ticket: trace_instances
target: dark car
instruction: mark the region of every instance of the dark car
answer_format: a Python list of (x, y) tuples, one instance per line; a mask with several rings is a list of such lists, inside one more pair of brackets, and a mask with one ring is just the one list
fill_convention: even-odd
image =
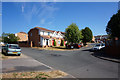
[(66, 44), (66, 48), (69, 49), (73, 49), (74, 47), (74, 45), (70, 44), (71, 45)]
[(74, 48), (81, 48), (83, 46), (80, 44), (74, 44), (74, 46), (73, 44)]

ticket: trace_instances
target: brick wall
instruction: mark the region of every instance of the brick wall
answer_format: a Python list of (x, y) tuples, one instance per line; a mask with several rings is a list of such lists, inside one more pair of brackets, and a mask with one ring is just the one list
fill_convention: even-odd
[(30, 45), (28, 41), (21, 41), (23, 42), (18, 42), (18, 45), (21, 47), (30, 47)]
[(22, 33), (16, 33), (17, 35), (20, 39), (19, 41), (28, 41), (28, 34)]
[(40, 42), (39, 30), (35, 28), (33, 29), (31, 29), (28, 33), (29, 45), (32, 41), (32, 47), (39, 47), (40, 46), (39, 42)]

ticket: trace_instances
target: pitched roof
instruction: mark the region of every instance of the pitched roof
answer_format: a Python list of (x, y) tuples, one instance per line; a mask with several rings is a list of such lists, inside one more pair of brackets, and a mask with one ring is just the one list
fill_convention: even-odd
[(21, 33), (26, 34), (28, 33), (22, 32), (18, 32)]
[(55, 32), (53, 30), (49, 30), (45, 28), (39, 27), (34, 27), (40, 30), (42, 30), (50, 32)]

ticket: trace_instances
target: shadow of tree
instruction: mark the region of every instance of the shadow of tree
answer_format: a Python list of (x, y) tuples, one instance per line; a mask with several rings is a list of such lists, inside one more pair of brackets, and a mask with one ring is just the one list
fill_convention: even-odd
[[(118, 56), (112, 56), (105, 53), (105, 50), (93, 51), (91, 49), (87, 49), (85, 50), (81, 50), (83, 51), (87, 51), (92, 52), (91, 55), (93, 56), (101, 59), (110, 61), (120, 63), (120, 57)], [(119, 61), (114, 61), (111, 59), (115, 59)]]

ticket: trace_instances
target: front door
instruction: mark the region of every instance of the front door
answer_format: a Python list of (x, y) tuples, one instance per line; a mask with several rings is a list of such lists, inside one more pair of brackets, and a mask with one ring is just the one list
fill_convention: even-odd
[(48, 39), (46, 39), (46, 45), (48, 45)]

